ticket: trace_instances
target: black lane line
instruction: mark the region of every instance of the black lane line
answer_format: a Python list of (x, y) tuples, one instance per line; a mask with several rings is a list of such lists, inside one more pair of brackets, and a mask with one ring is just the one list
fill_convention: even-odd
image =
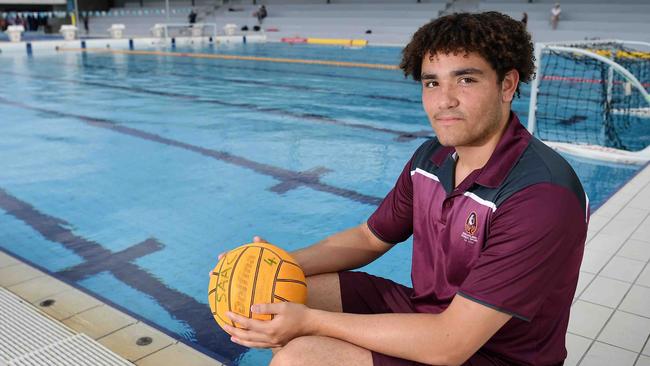
[[(419, 104), (422, 102), (418, 99), (413, 99), (393, 96), (366, 94), (361, 94), (337, 91), (301, 85), (295, 85), (272, 82), (257, 81), (254, 77), (250, 80), (245, 80), (233, 78), (226, 78), (208, 74), (202, 74), (200, 79), (257, 86), (264, 86), (281, 89), (299, 90), (348, 97), (359, 97), (371, 99), (384, 100), (415, 104)], [(153, 77), (150, 71), (156, 71), (150, 68), (130, 66), (125, 68), (108, 66), (104, 65), (90, 64), (83, 62), (82, 67), (90, 69), (100, 69), (118, 71), (135, 72), (139, 74), (144, 73), (148, 73)], [(182, 73), (171, 71), (166, 71), (165, 74), (185, 78), (196, 78), (196, 74)]]
[(274, 192), (283, 193), (301, 186), (305, 186), (317, 191), (329, 193), (361, 203), (376, 206), (381, 202), (381, 198), (364, 194), (351, 190), (337, 187), (320, 182), (320, 175), (330, 171), (326, 168), (319, 167), (306, 171), (293, 171), (257, 162), (223, 151), (210, 149), (167, 138), (148, 132), (120, 125), (116, 122), (110, 120), (63, 112), (28, 105), (18, 102), (10, 101), (0, 96), (0, 103), (30, 110), (41, 112), (60, 117), (75, 118), (91, 126), (105, 129), (146, 140), (191, 151), (227, 163), (252, 170), (257, 173), (272, 177), (281, 182), (269, 189)]
[(255, 104), (249, 103), (242, 103), (228, 102), (212, 98), (204, 98), (195, 95), (153, 90), (132, 86), (122, 86), (90, 81), (74, 80), (38, 75), (28, 75), (11, 72), (0, 72), (0, 74), (6, 74), (33, 79), (46, 80), (99, 87), (144, 94), (168, 97), (202, 103), (252, 110), (260, 112), (268, 113), (321, 123), (368, 130), (396, 135), (395, 141), (402, 142), (408, 141), (419, 138), (432, 138), (430, 130), (425, 130), (410, 132), (372, 126), (359, 123), (346, 122), (319, 114), (313, 113), (304, 113), (294, 112), (278, 108), (261, 107)]
[(95, 255), (84, 257), (87, 260), (83, 263), (57, 272), (62, 276), (71, 281), (76, 282), (83, 280), (88, 277), (99, 273), (103, 271), (109, 271), (131, 261), (157, 251), (163, 249), (163, 245), (153, 238), (150, 238), (140, 243), (115, 253), (105, 253), (108, 251), (103, 251)]
[[(221, 361), (229, 364), (248, 349), (232, 343), (229, 335), (216, 326), (208, 305), (198, 302), (194, 298), (164, 284), (156, 277), (132, 262), (135, 257), (148, 254), (162, 249), (163, 245), (153, 238), (117, 253), (112, 253), (100, 244), (77, 235), (69, 229), (72, 225), (61, 219), (42, 213), (28, 203), (16, 198), (0, 187), (0, 207), (12, 216), (28, 225), (48, 240), (60, 244), (86, 260), (83, 264), (58, 272), (59, 277), (72, 283), (103, 271), (109, 271), (119, 280), (133, 288), (150, 296), (174, 318), (186, 323), (194, 332), (195, 342), (211, 352)], [(103, 294), (96, 294), (110, 304), (114, 302), (104, 298)], [(175, 338), (181, 338), (180, 335), (165, 331)], [(127, 309), (127, 313), (135, 314)]]

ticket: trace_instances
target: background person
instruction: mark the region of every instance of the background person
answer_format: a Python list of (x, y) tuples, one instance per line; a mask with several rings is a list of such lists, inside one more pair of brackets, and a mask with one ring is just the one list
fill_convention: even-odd
[(268, 14), (266, 7), (264, 6), (266, 5), (261, 5), (261, 6), (255, 13), (254, 11), (254, 16), (256, 16), (258, 21), (258, 24), (261, 25), (265, 17), (266, 18)]
[(194, 9), (191, 9), (191, 11), (188, 16), (189, 25), (190, 24), (196, 24), (197, 14)]
[(527, 29), (528, 16), (527, 12), (523, 12), (521, 21), (525, 29), (526, 27)]
[(562, 11), (559, 3), (555, 3), (555, 4), (551, 10), (551, 20), (552, 30), (556, 30), (560, 19), (560, 15)]
[(89, 18), (88, 14), (83, 14), (82, 17), (83, 24), (86, 36), (87, 35), (89, 34)]

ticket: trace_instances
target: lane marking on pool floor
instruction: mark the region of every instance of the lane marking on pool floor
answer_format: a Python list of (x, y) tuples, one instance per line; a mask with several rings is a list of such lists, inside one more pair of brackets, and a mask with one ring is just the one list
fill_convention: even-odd
[[(204, 74), (200, 77), (205, 80), (224, 82), (231, 82), (237, 84), (260, 86), (265, 86), (275, 88), (280, 88), (318, 93), (348, 97), (360, 97), (364, 98), (384, 100), (421, 105), (421, 98), (413, 99), (414, 98), (374, 94), (363, 94), (329, 89), (304, 85), (279, 83), (275, 81), (263, 81), (256, 79), (244, 79), (241, 77), (222, 77), (210, 74)], [(126, 68), (115, 67), (90, 63), (83, 60), (82, 67), (89, 69), (109, 70), (123, 72), (127, 74), (132, 73), (139, 75), (157, 70), (147, 67), (140, 68), (130, 65)], [(196, 73), (191, 74), (166, 70), (167, 75), (183, 78), (196, 78)], [(249, 70), (281, 73), (285, 73), (287, 71), (254, 68), (245, 68)], [(238, 69), (243, 69), (240, 67), (232, 67), (220, 65), (219, 68)], [(380, 82), (394, 82), (394, 80), (381, 79)], [(322, 74), (322, 76), (330, 77), (333, 75)], [(63, 63), (55, 63), (63, 67)], [(367, 78), (376, 82), (377, 79)]]
[(367, 130), (395, 135), (395, 141), (401, 142), (405, 142), (417, 139), (425, 139), (433, 137), (431, 130), (409, 131), (403, 131), (361, 123), (353, 122), (349, 122), (316, 113), (304, 112), (296, 112), (276, 107), (267, 107), (261, 106), (251, 103), (246, 103), (227, 101), (214, 98), (206, 98), (196, 95), (171, 92), (148, 89), (142, 87), (114, 85), (95, 81), (90, 81), (67, 79), (41, 75), (29, 75), (13, 72), (0, 72), (0, 74), (12, 75), (25, 78), (55, 81), (114, 89), (143, 94), (153, 95), (192, 101), (209, 104), (245, 109), (287, 117), (296, 118), (302, 121), (312, 121), (318, 123), (334, 125)]
[(200, 53), (176, 52), (155, 51), (133, 50), (119, 50), (99, 48), (59, 48), (58, 51), (69, 52), (104, 53), (115, 54), (140, 55), (179, 57), (229, 60), (257, 61), (283, 63), (305, 64), (357, 68), (364, 68), (390, 70), (399, 70), (398, 65), (365, 63), (325, 60), (300, 59), (237, 55), (212, 54)]
[(364, 194), (350, 189), (337, 187), (320, 181), (320, 175), (331, 171), (324, 167), (318, 167), (305, 171), (295, 171), (258, 162), (224, 151), (216, 150), (176, 140), (149, 132), (129, 127), (112, 120), (70, 113), (30, 105), (16, 101), (12, 101), (0, 96), (0, 103), (24, 109), (47, 113), (53, 116), (72, 118), (77, 119), (88, 125), (109, 130), (126, 135), (194, 152), (220, 161), (251, 170), (257, 173), (270, 176), (280, 182), (267, 190), (280, 194), (301, 186), (305, 186), (317, 191), (328, 193), (364, 204), (378, 206), (383, 198)]

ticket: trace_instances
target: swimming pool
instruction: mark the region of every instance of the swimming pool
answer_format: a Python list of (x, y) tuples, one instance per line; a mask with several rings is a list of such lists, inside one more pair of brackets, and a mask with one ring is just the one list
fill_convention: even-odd
[[(257, 234), (289, 250), (307, 245), (332, 233), (363, 222), (390, 189), (406, 161), (431, 132), (420, 102), (419, 84), (404, 79), (398, 71), (250, 61), (140, 55), (64, 52), (56, 54), (27, 56), (0, 56), (0, 74), (9, 91), (0, 96), (0, 247), (71, 282), (223, 360), (251, 366), (269, 358), (268, 352), (251, 352), (230, 342), (212, 319), (207, 303), (208, 271), (214, 266), (218, 253), (249, 241)], [(253, 44), (176, 50), (180, 52), (194, 52), (397, 64), (399, 48), (375, 47), (361, 49), (277, 44)], [(637, 171), (638, 167), (607, 164), (568, 157), (589, 193), (593, 211)], [(409, 285), (410, 241), (397, 246), (366, 270)], [(513, 108), (525, 121), (529, 94), (526, 87)]]

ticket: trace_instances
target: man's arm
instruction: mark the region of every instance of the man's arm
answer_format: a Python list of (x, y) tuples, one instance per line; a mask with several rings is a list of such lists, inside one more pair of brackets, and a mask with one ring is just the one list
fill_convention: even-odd
[(468, 359), (510, 319), (509, 315), (460, 296), (455, 296), (449, 307), (442, 314), (376, 314), (366, 315), (339, 313), (310, 309), (302, 305), (290, 303), (262, 304), (253, 306), (256, 313), (275, 314), (272, 321), (259, 321), (229, 313), (228, 316), (247, 329), (240, 329), (228, 326), (225, 328), (233, 337), (233, 341), (248, 347), (259, 347), (264, 348), (282, 346), (296, 337), (309, 335), (324, 336), (339, 339), (373, 351), (396, 357), (433, 365), (460, 365)]
[(468, 359), (500, 329), (512, 316), (460, 296), (455, 296), (449, 307), (442, 314), (384, 314), (364, 315), (331, 313), (315, 310), (315, 334), (340, 339), (367, 349), (396, 357), (434, 365), (460, 365)]
[(391, 245), (380, 240), (371, 232), (366, 223), (360, 225), (335, 234), (317, 243), (310, 246), (291, 253), (292, 255), (301, 266), (307, 276), (324, 273), (336, 272), (361, 267), (373, 261), (382, 255), (391, 248)]

